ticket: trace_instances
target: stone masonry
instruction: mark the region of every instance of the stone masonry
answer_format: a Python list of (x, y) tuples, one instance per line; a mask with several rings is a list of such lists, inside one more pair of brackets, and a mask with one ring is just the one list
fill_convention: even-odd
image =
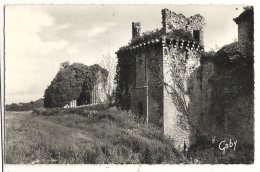
[[(202, 16), (197, 15), (187, 18), (181, 14), (176, 14), (166, 9), (162, 10), (163, 28), (165, 33), (175, 29), (182, 29), (191, 33), (196, 41), (192, 42), (182, 40), (166, 39), (164, 38), (152, 40), (143, 43), (139, 45), (119, 50), (117, 53), (118, 58), (124, 58), (124, 56), (130, 56), (136, 60), (136, 71), (135, 84), (131, 94), (131, 111), (146, 123), (154, 124), (164, 128), (164, 134), (174, 139), (175, 147), (180, 150), (183, 150), (184, 141), (187, 147), (191, 144), (190, 139), (191, 138), (189, 130), (189, 126), (183, 128), (178, 124), (179, 118), (183, 115), (172, 101), (171, 90), (167, 90), (166, 84), (171, 85), (171, 77), (169, 64), (169, 60), (174, 57), (174, 55), (180, 56), (181, 60), (188, 61), (189, 56), (195, 59), (199, 63), (200, 52), (203, 51), (203, 28), (204, 20)], [(141, 24), (132, 22), (132, 38), (136, 38), (140, 36)], [(181, 54), (173, 54), (178, 49), (182, 49)], [(186, 97), (187, 101), (190, 97)]]
[(203, 28), (204, 22), (204, 18), (199, 14), (189, 17), (191, 18), (186, 18), (185, 16), (181, 14), (177, 14), (167, 9), (163, 9), (162, 12), (162, 19), (163, 29), (165, 33), (166, 33), (172, 30), (181, 29), (188, 31), (192, 34), (197, 43), (201, 44), (199, 45), (204, 45), (204, 26)]
[(254, 41), (254, 15), (252, 10), (247, 10), (242, 13), (236, 18), (233, 19), (234, 21), (238, 26), (238, 41), (243, 42), (250, 41)]
[[(211, 61), (203, 62), (201, 55), (204, 45), (204, 18), (198, 14), (187, 18), (181, 14), (177, 14), (167, 9), (162, 9), (162, 28), (164, 33), (181, 29), (187, 32), (190, 32), (193, 37), (193, 42), (185, 40), (176, 40), (172, 38), (161, 37), (160, 39), (153, 39), (149, 41), (140, 43), (139, 45), (129, 46), (121, 48), (116, 53), (118, 58), (129, 57), (135, 59), (135, 79), (131, 93), (131, 100), (130, 105), (132, 113), (139, 117), (140, 121), (156, 125), (163, 128), (164, 134), (173, 139), (175, 146), (178, 150), (183, 150), (184, 146), (188, 147), (196, 142), (196, 125), (203, 125), (198, 127), (207, 133), (222, 139), (226, 133), (217, 133), (215, 117), (209, 114), (209, 110), (212, 106), (211, 98), (213, 90), (209, 80), (215, 73), (215, 66)], [(234, 130), (232, 138), (240, 139), (240, 142), (252, 144), (253, 143), (254, 106), (253, 102), (254, 96), (253, 92), (249, 95), (243, 96), (231, 103), (226, 109), (220, 106), (221, 113), (232, 118), (226, 119), (223, 125), (229, 130)], [(238, 41), (241, 43), (253, 41), (254, 33), (253, 15), (250, 11), (246, 11), (234, 20), (238, 26)], [(132, 22), (132, 39), (140, 37), (141, 23), (136, 23)], [(184, 94), (177, 94), (183, 90)], [(188, 117), (186, 112), (190, 113)], [(190, 90), (194, 91), (191, 94)]]

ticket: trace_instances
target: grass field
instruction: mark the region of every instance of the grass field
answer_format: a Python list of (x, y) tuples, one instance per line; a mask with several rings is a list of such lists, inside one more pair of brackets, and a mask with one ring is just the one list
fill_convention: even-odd
[(164, 136), (162, 131), (154, 126), (137, 123), (132, 114), (124, 111), (120, 111), (114, 108), (108, 109), (100, 108), (97, 111), (83, 108), (79, 109), (49, 109), (39, 108), (32, 113), (32, 111), (26, 112), (5, 112), (5, 163), (10, 164), (177, 164), (181, 163), (222, 164), (250, 164), (254, 163), (254, 145), (239, 145), (235, 151), (230, 149), (224, 154), (218, 147), (218, 143), (213, 145), (197, 144), (191, 146), (188, 152), (184, 154), (177, 151), (173, 146), (174, 140), (170, 140)]
[(5, 163), (10, 164), (100, 164), (108, 163), (125, 164), (135, 164), (140, 163), (144, 164), (165, 163), (185, 163), (185, 158), (173, 148), (172, 143), (164, 137), (162, 133), (159, 129), (150, 126), (149, 129), (146, 125), (136, 123), (131, 119), (129, 114), (125, 112), (120, 112), (114, 109), (110, 109), (105, 111), (100, 112), (100, 114), (93, 118), (89, 118), (85, 116), (74, 114), (62, 114), (51, 116), (36, 115), (31, 112), (5, 112)]

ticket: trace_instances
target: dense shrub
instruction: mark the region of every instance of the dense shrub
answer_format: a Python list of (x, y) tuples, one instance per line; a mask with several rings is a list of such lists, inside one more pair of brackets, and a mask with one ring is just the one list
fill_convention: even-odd
[(59, 115), (63, 114), (63, 109), (61, 108), (37, 108), (33, 110), (33, 114), (47, 116)]
[(109, 105), (106, 103), (100, 103), (102, 104), (97, 104), (86, 106), (75, 108), (42, 108), (44, 107), (40, 108), (33, 109), (33, 113), (37, 115), (41, 115), (48, 116), (64, 114), (77, 114), (85, 116), (88, 116), (88, 114), (91, 114), (97, 111), (105, 110), (109, 108)]
[(83, 64), (77, 63), (70, 64), (65, 62), (66, 63), (62, 63), (60, 69), (51, 83), (45, 91), (44, 96), (44, 107), (50, 108), (57, 107), (63, 107), (71, 101), (77, 99), (80, 103), (84, 104), (89, 99), (91, 90), (93, 89), (94, 84), (98, 81), (103, 81), (103, 83), (106, 83), (108, 74), (107, 70), (102, 68), (96, 64), (89, 66)]

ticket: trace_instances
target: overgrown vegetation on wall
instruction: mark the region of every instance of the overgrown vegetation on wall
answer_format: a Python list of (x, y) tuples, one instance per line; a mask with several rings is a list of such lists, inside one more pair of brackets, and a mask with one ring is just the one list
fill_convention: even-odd
[[(242, 132), (251, 132), (249, 129), (253, 130), (253, 124), (250, 124), (253, 119), (254, 93), (254, 46), (252, 42), (242, 43), (236, 42), (225, 46), (218, 51), (215, 56), (213, 61), (215, 69), (215, 73), (210, 80), (213, 89), (212, 94), (210, 113), (215, 118), (217, 126), (219, 132), (223, 132), (231, 135), (235, 134), (234, 126), (237, 126), (242, 134)], [(239, 118), (239, 114), (244, 114), (243, 119)]]
[(135, 82), (135, 76), (136, 70), (135, 61), (135, 57), (130, 55), (123, 55), (125, 56), (120, 56), (120, 58), (118, 58), (118, 62), (116, 68), (116, 74), (115, 79), (116, 83), (115, 98), (115, 103), (117, 108), (121, 108), (123, 110), (129, 110), (130, 108), (130, 102), (131, 90), (133, 89)]
[(136, 38), (131, 39), (129, 46), (140, 45), (138, 44), (145, 43), (152, 40), (153, 39), (159, 39), (163, 37), (167, 38), (178, 39), (183, 39), (187, 41), (193, 41), (193, 39), (192, 34), (188, 31), (183, 30), (185, 29), (179, 29), (173, 30), (169, 32), (166, 33), (162, 30), (164, 29), (158, 29), (157, 27), (157, 29), (150, 31), (143, 32), (141, 36)]
[[(196, 131), (195, 140), (202, 136), (208, 139), (214, 138), (215, 142), (220, 142), (224, 139), (229, 138), (239, 139), (242, 148), (248, 144), (252, 148), (254, 141), (254, 50), (253, 39), (251, 39), (253, 30), (253, 21), (248, 27), (244, 25), (243, 21), (249, 22), (245, 15), (249, 15), (250, 23), (253, 13), (253, 8), (245, 8), (245, 12), (240, 16), (243, 28), (239, 26), (241, 32), (239, 42), (232, 43), (223, 47), (216, 52), (204, 52), (201, 54), (196, 51), (192, 51), (169, 47), (164, 47), (162, 52), (164, 56), (169, 56), (167, 63), (163, 66), (150, 55), (148, 59), (149, 72), (153, 71), (159, 80), (158, 85), (162, 85), (166, 87), (171, 95), (173, 103), (175, 104), (178, 112), (176, 120), (181, 129), (192, 131)], [(117, 75), (116, 79), (119, 84), (117, 88), (117, 97), (118, 107), (130, 108), (130, 94), (135, 82), (135, 55), (121, 54), (118, 57)], [(158, 39), (165, 36), (162, 31), (158, 29), (154, 31), (144, 33), (142, 36), (132, 39), (128, 46), (137, 45), (141, 43), (150, 41), (152, 39)], [(160, 73), (165, 69), (165, 65), (170, 65), (171, 82), (165, 81), (165, 75)], [(246, 37), (250, 36), (250, 39), (240, 39)], [(253, 153), (250, 147), (249, 154)], [(125, 105), (120, 104), (123, 100)], [(154, 49), (149, 52), (152, 53)]]
[(83, 64), (77, 63), (73, 63), (71, 66), (67, 61), (61, 64), (60, 69), (48, 88), (45, 90), (44, 99), (44, 107), (52, 108), (55, 107), (63, 107), (71, 101), (82, 97), (82, 102), (86, 102), (90, 95), (90, 93), (94, 85), (98, 80), (100, 76), (103, 81), (106, 81), (108, 74), (107, 70), (102, 68), (96, 64), (91, 66), (87, 66)]
[[(116, 69), (116, 75), (115, 80), (117, 84), (116, 87), (116, 95), (115, 102), (117, 107), (125, 110), (129, 110), (130, 108), (130, 94), (132, 89), (135, 84), (136, 63), (135, 59), (135, 55), (132, 55), (127, 54), (118, 56), (118, 63)], [(143, 33), (140, 37), (134, 38), (131, 41), (127, 47), (130, 46), (138, 45), (141, 43), (147, 42), (152, 40), (153, 39), (159, 39), (165, 36), (165, 38), (182, 39), (190, 41), (193, 41), (193, 38), (190, 32), (188, 32), (182, 29), (174, 30), (165, 34), (162, 29), (156, 29), (152, 31), (147, 31)], [(123, 48), (125, 47), (120, 47)]]
[[(241, 39), (244, 40), (225, 45), (216, 52), (206, 52), (202, 54), (201, 63), (202, 63), (201, 68), (201, 83), (202, 90), (200, 103), (194, 106), (200, 106), (201, 111), (195, 117), (199, 122), (199, 134), (209, 137), (215, 136), (217, 141), (221, 141), (225, 138), (231, 138), (239, 140), (241, 144), (254, 144), (254, 42), (250, 38), (246, 43), (245, 39)], [(252, 20), (252, 11), (243, 13), (242, 17), (248, 18), (244, 14), (250, 15)], [(247, 31), (250, 35), (254, 35), (250, 26)], [(245, 8), (245, 10), (253, 10), (253, 8)], [(205, 74), (210, 74), (209, 76), (205, 76)], [(208, 92), (203, 90), (207, 88)], [(209, 66), (210, 71), (207, 70)], [(193, 107), (192, 111), (194, 111)]]

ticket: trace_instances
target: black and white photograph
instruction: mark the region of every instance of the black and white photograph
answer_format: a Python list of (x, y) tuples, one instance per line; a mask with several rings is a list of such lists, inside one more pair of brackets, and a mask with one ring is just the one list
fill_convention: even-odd
[(44, 165), (49, 164), (70, 165), (74, 164), (111, 165), (143, 164), (162, 165), (193, 165), (242, 164), (250, 166), (255, 164), (255, 72), (255, 31), (254, 4), (214, 5), (179, 5), (171, 4), (146, 5), (142, 4), (38, 4), (4, 4), (3, 9), (3, 58), (1, 66), (3, 70), (1, 90), (3, 90), (2, 145), (3, 164)]

